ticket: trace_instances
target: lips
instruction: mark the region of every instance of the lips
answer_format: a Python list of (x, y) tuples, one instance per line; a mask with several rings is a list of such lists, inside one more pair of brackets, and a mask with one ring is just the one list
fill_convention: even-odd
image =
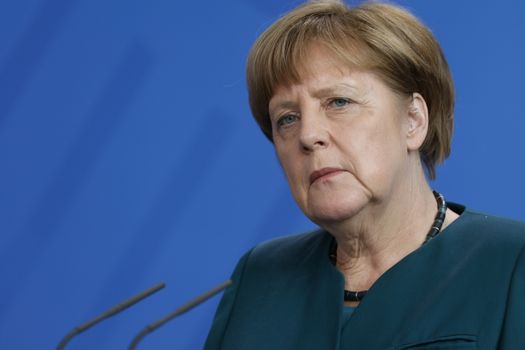
[(312, 184), (319, 179), (323, 177), (326, 177), (332, 174), (338, 173), (342, 171), (343, 171), (343, 169), (326, 167), (316, 171), (312, 172), (310, 176), (310, 185)]

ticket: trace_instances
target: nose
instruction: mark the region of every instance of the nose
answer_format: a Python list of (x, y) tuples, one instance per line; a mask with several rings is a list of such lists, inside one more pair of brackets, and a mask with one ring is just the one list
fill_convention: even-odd
[(302, 150), (308, 153), (320, 149), (326, 148), (329, 144), (329, 132), (327, 123), (319, 111), (305, 113), (304, 110), (301, 117), (301, 127), (299, 140)]

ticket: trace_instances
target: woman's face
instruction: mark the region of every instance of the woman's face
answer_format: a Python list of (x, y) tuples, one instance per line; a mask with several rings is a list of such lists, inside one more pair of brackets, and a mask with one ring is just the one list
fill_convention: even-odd
[(288, 180), (293, 196), (305, 214), (317, 223), (336, 222), (351, 218), (364, 209), (387, 200), (406, 172), (407, 162), (407, 111), (410, 99), (398, 96), (377, 77), (369, 72), (348, 70), (319, 46), (313, 46), (300, 71), (302, 79), (300, 83), (278, 86), (269, 103), (270, 116), (273, 130), (273, 139), (277, 154)]

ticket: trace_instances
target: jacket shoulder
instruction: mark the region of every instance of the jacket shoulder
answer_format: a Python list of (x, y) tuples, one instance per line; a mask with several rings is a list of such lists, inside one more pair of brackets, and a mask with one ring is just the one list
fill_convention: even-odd
[(525, 222), (510, 219), (472, 211), (466, 210), (463, 226), (467, 227), (470, 232), (479, 238), (493, 243), (500, 244), (523, 245), (525, 244)]
[(279, 267), (296, 265), (298, 263), (309, 261), (317, 259), (326, 252), (328, 258), (328, 250), (333, 237), (330, 234), (322, 229), (317, 230), (304, 233), (285, 236), (266, 241), (255, 246), (251, 252), (249, 258), (249, 262), (251, 266), (262, 266), (279, 268)]

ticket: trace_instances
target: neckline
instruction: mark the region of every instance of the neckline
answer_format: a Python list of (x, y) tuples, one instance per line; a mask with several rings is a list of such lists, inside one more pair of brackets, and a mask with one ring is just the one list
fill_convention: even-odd
[[(371, 286), (368, 290), (368, 296), (371, 291), (374, 295), (375, 286), (380, 282), (388, 277), (389, 273), (401, 265), (405, 260), (409, 259), (420, 252), (420, 251), (429, 247), (433, 247), (437, 242), (441, 242), (446, 233), (454, 230), (465, 218), (470, 211), (463, 205), (453, 202), (447, 202), (447, 208), (459, 215), (455, 220), (442, 230), (440, 234), (426, 244), (417, 248), (402, 258), (383, 273)], [(325, 247), (322, 251), (324, 255), (324, 263), (330, 267), (327, 268), (338, 275), (343, 286), (345, 281), (344, 276), (330, 260), (330, 250), (335, 238), (327, 230), (322, 229), (327, 238)], [(357, 310), (365, 301), (365, 304), (367, 299), (365, 296), (354, 309)], [(341, 296), (340, 301), (345, 307), (343, 298)], [(340, 294), (344, 294), (344, 289), (343, 287)]]
[[(469, 211), (464, 205), (453, 202), (447, 202), (447, 208), (449, 209), (458, 215), (458, 217), (444, 228), (440, 233), (430, 241), (428, 243), (440, 239), (443, 235), (445, 233), (449, 231), (454, 227), (462, 220)], [(328, 254), (326, 254), (326, 262), (328, 262), (329, 266), (339, 272), (335, 265), (330, 262), (330, 251), (331, 247), (335, 240), (335, 237), (326, 230), (322, 228), (322, 230), (328, 238), (328, 247), (327, 245)], [(389, 269), (389, 270), (395, 266), (407, 257), (411, 255), (415, 252), (428, 245), (429, 244), (425, 244), (417, 248), (411, 252), (401, 259)]]

